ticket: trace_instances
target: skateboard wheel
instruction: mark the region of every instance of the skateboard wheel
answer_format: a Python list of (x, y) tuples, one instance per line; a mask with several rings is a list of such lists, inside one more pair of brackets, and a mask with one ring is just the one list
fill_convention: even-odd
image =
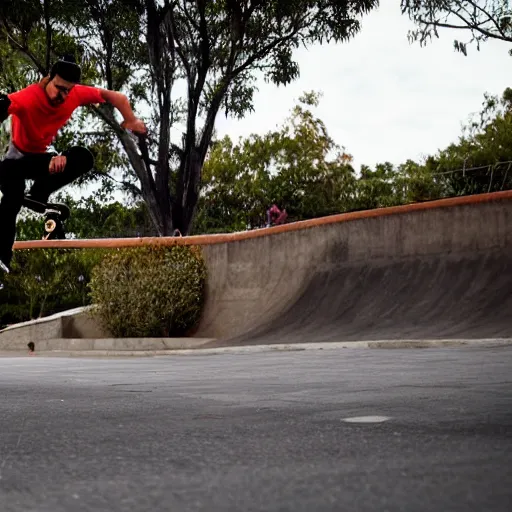
[(55, 221), (51, 219), (49, 220), (47, 220), (45, 224), (45, 231), (48, 233), (52, 233), (55, 229), (57, 225)]

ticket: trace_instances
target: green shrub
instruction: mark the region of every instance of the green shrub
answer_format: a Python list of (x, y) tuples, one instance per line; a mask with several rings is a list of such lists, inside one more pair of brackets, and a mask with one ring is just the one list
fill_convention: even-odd
[(407, 189), (407, 202), (418, 202), (436, 199), (440, 198), (442, 195), (442, 191), (440, 185), (435, 181), (435, 177), (428, 171), (419, 171), (408, 179), (406, 183)]
[(89, 285), (91, 270), (100, 260), (105, 250), (77, 249), (31, 249), (29, 250), (15, 250), (12, 264), (12, 272), (1, 277), (5, 287), (0, 296), (0, 321), (1, 327), (11, 324), (42, 317), (77, 307), (90, 304)]
[(183, 335), (196, 324), (200, 317), (204, 300), (204, 289), (206, 278), (206, 266), (199, 248), (184, 246), (165, 247), (161, 246), (150, 246), (137, 248), (118, 249), (107, 254), (93, 270), (91, 282), (91, 294), (94, 305), (93, 313), (115, 337), (145, 337), (178, 336)]

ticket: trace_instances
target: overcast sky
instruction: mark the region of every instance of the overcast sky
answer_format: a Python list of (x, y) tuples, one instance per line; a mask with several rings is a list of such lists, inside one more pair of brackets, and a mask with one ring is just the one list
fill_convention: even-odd
[(470, 114), (480, 110), (484, 92), (500, 95), (507, 86), (512, 86), (512, 57), (508, 56), (509, 44), (498, 41), (486, 42), (478, 52), (475, 46), (470, 46), (467, 57), (453, 50), (453, 39), (468, 37), (460, 31), (446, 30), (440, 32), (441, 38), (421, 48), (419, 43), (410, 44), (407, 38), (408, 30), (414, 26), (400, 11), (400, 0), (381, 0), (381, 6), (363, 19), (361, 32), (347, 44), (316, 46), (296, 52), (301, 74), (300, 79), (285, 88), (259, 82), (259, 91), (255, 96), (255, 112), (240, 121), (225, 118), (223, 114), (218, 115), (216, 127), (218, 136), (229, 135), (233, 138), (272, 130), (283, 122), (303, 91), (312, 90), (322, 91), (323, 95), (317, 114), (326, 124), (331, 137), (353, 155), (356, 169), (363, 163), (372, 166), (379, 162), (389, 161), (397, 165), (409, 158), (417, 159), (457, 140), (463, 123), (467, 121)]
[[(400, 14), (400, 0), (381, 0), (381, 6), (363, 18), (361, 32), (348, 43), (326, 46), (315, 45), (307, 50), (301, 49), (296, 53), (301, 75), (299, 79), (286, 87), (277, 87), (260, 80), (254, 103), (255, 111), (241, 120), (226, 118), (222, 111), (216, 118), (216, 137), (228, 135), (233, 139), (253, 133), (261, 134), (275, 129), (282, 124), (303, 92), (313, 90), (324, 93), (320, 104), (315, 112), (325, 122), (332, 139), (354, 157), (354, 166), (357, 171), (363, 163), (373, 167), (376, 163), (388, 161), (397, 165), (409, 159), (418, 160), (458, 140), (462, 127), (473, 113), (480, 112), (485, 92), (501, 95), (505, 88), (512, 85), (512, 57), (508, 55), (509, 44), (499, 41), (487, 41), (478, 52), (475, 46), (469, 46), (467, 58), (453, 49), (453, 39), (467, 40), (467, 34), (454, 30), (441, 30), (440, 38), (423, 47), (416, 43), (410, 44), (406, 35), (414, 26), (405, 15)], [(174, 141), (180, 143), (183, 126), (176, 125), (172, 131)], [(68, 190), (74, 196), (81, 196), (84, 192)], [(178, 93), (183, 93), (185, 88), (177, 87)], [(116, 192), (116, 200), (123, 196)]]

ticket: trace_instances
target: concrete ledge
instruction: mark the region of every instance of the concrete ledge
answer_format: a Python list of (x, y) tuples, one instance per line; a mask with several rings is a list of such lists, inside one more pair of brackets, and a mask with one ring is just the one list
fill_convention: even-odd
[[(126, 352), (192, 349), (196, 349), (216, 340), (211, 338), (100, 338), (96, 339), (86, 338), (51, 338), (49, 339), (42, 339), (34, 342), (36, 353), (56, 351), (104, 352), (105, 351)], [(15, 343), (9, 344), (0, 342), (0, 351), (13, 351), (26, 350), (28, 341), (22, 346), (19, 340)]]
[(62, 336), (62, 326), (64, 317), (87, 314), (84, 308), (77, 308), (46, 317), (19, 323), (9, 326), (0, 331), (0, 350), (24, 349), (29, 341), (33, 341), (50, 338), (58, 338)]
[(50, 316), (19, 323), (10, 326), (0, 331), (0, 350), (13, 350), (17, 349), (24, 350), (29, 342), (39, 343), (43, 340), (66, 338), (72, 339), (75, 338), (108, 338), (112, 335), (103, 329), (99, 322), (92, 317), (91, 313), (91, 306), (86, 306), (64, 311)]
[[(320, 350), (355, 349), (406, 349), (451, 348), (462, 347), (475, 348), (512, 346), (512, 338), (482, 339), (417, 340), (388, 340), (348, 342), (309, 343), (239, 346), (212, 348), (200, 348), (214, 340), (206, 338), (202, 339), (186, 338), (165, 339), (157, 338), (130, 338), (126, 339), (93, 340), (81, 339), (73, 340), (63, 339), (49, 340), (36, 346), (36, 351), (30, 356), (93, 357), (144, 357), (167, 356), (206, 355), (235, 354), (249, 354), (254, 353)], [(26, 356), (28, 351), (13, 350), (7, 351), (0, 349), (0, 357), (11, 357)], [(70, 341), (76, 342), (70, 345)]]
[(86, 313), (90, 310), (90, 306), (85, 306), (72, 309), (41, 318), (30, 320), (23, 322), (17, 323), (9, 326), (1, 330), (0, 333), (5, 333), (10, 332), (17, 329), (37, 325), (45, 325), (51, 323), (56, 320), (59, 320), (63, 318), (79, 314)]

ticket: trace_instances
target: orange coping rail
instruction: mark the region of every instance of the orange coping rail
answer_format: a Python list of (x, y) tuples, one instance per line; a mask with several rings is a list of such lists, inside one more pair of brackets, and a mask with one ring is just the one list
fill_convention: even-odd
[(206, 245), (245, 240), (275, 234), (306, 229), (318, 226), (369, 218), (408, 213), (417, 211), (490, 202), (501, 200), (512, 199), (512, 190), (457, 197), (383, 208), (338, 214), (334, 215), (291, 223), (273, 227), (226, 234), (200, 235), (181, 237), (149, 237), (127, 238), (83, 239), (16, 241), (13, 249), (58, 248), (113, 248), (134, 247), (146, 245)]

